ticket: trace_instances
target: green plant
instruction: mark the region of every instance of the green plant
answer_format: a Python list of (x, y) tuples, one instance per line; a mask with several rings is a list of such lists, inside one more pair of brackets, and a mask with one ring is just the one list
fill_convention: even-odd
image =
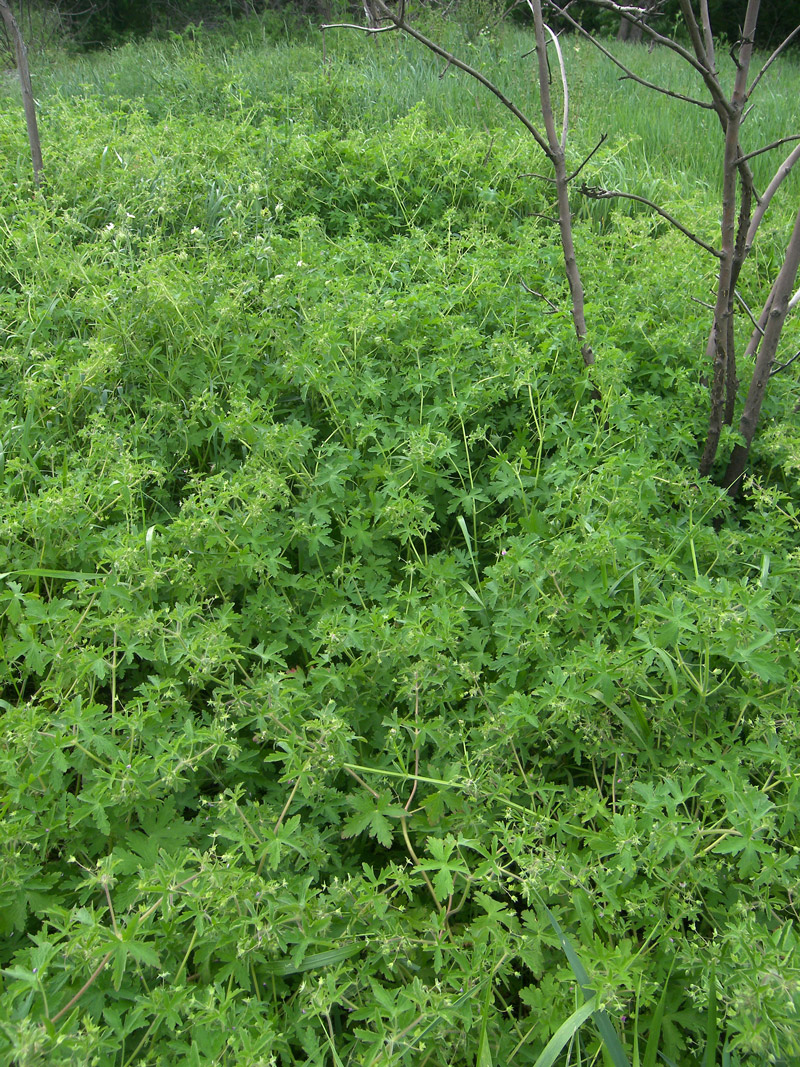
[[(605, 1057), (616, 1039), (629, 1062), (699, 1063), (714, 1045), (720, 1063), (752, 1065), (796, 1057), (797, 692), (797, 445), (795, 432), (767, 436), (746, 509), (731, 511), (722, 493), (693, 475), (700, 392), (691, 357), (704, 332), (700, 311), (686, 316), (679, 344), (668, 328), (689, 278), (702, 285), (703, 257), (642, 215), (576, 223), (596, 237), (586, 261), (604, 353), (596, 413), (564, 366), (578, 354), (572, 324), (520, 284), (560, 301), (565, 292), (543, 184), (515, 179), (534, 162), (509, 127), (464, 106), (457, 134), (435, 103), (353, 112), (353, 101), (376, 72), (389, 85), (409, 56), (352, 46), (341, 90), (309, 45), (220, 49), (203, 35), (55, 65), (40, 102), (53, 166), (49, 196), (33, 200), (15, 99), (3, 97), (1, 185), (0, 630), (2, 645), (0, 1064), (352, 1064), (578, 1064)], [(768, 402), (777, 414), (797, 403), (792, 372), (777, 377)], [(429, 79), (424, 64), (397, 91), (406, 104)]]

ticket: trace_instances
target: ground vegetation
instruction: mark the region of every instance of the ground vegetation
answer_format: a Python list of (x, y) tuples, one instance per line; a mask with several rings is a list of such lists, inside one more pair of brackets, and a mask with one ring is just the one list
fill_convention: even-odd
[[(702, 250), (640, 204), (574, 199), (574, 226), (594, 324), (593, 400), (569, 310), (550, 183), (534, 177), (542, 160), (508, 114), (406, 40), (288, 41), (282, 21), (251, 18), (215, 35), (201, 29), (87, 58), (55, 58), (33, 70), (45, 162), (43, 188), (35, 189), (17, 87), (0, 94), (1, 579), (0, 1064), (412, 1065), (677, 1064), (792, 1064), (800, 1053), (798, 935), (798, 488), (797, 363), (774, 376), (740, 500), (697, 472), (708, 424), (703, 364), (714, 274)], [(572, 87), (576, 162), (608, 131), (585, 176), (593, 184), (639, 191), (714, 235), (722, 180), (706, 117), (619, 80), (577, 37), (564, 49)], [(487, 19), (448, 23), (444, 38), (535, 104), (535, 84), (521, 59), (533, 37)], [(749, 307), (771, 285), (793, 215), (777, 202), (739, 282)], [(797, 127), (800, 72), (785, 56), (772, 68), (760, 120), (765, 143)], [(664, 51), (615, 44), (627, 61), (679, 88), (689, 76)], [(788, 316), (782, 365), (800, 345), (797, 316)], [(772, 171), (761, 156), (752, 161), (757, 182)]]

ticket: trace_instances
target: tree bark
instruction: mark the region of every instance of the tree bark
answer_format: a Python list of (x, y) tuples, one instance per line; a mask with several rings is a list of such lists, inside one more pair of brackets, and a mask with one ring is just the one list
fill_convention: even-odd
[[(735, 371), (729, 346), (733, 339), (732, 323), (736, 264), (736, 187), (740, 156), (739, 133), (742, 116), (747, 97), (747, 79), (760, 0), (749, 0), (732, 96), (726, 107), (725, 148), (723, 163), (723, 191), (721, 232), (723, 253), (718, 274), (714, 320), (705, 354), (712, 360), (712, 374), (710, 392), (710, 409), (707, 439), (699, 467), (700, 475), (709, 475), (715, 459), (727, 406), (732, 403), (729, 373)], [(708, 68), (708, 76), (717, 82), (712, 58), (707, 55), (699, 28), (692, 15), (686, 14), (698, 58)], [(687, 0), (681, 0), (682, 10), (687, 7)]]
[[(572, 228), (565, 153), (566, 123), (560, 140), (556, 130), (549, 85), (550, 73), (547, 61), (547, 44), (540, 0), (529, 0), (534, 19), (539, 81), (541, 110), (548, 141), (548, 154), (553, 164), (557, 194), (558, 217), (564, 263), (570, 289), (573, 322), (576, 335), (580, 344), (584, 365), (588, 367), (594, 363), (594, 355), (591, 346), (586, 340), (587, 332), (584, 303), (584, 290), (575, 252)], [(565, 110), (568, 103), (565, 97)]]
[[(618, 41), (625, 41), (631, 43), (642, 43), (643, 31), (642, 24), (634, 22), (623, 16), (621, 19), (617, 37)], [(650, 15), (659, 5), (659, 0), (641, 0), (637, 6), (641, 9), (641, 18), (646, 22)]]
[(14, 44), (16, 61), (21, 87), (34, 175), (34, 184), (38, 188), (40, 184), (40, 176), (43, 165), (36, 113), (27, 58), (27, 50), (18, 26), (7, 0), (0, 0), (0, 15)]
[(758, 423), (763, 402), (800, 264), (800, 210), (798, 210), (785, 258), (770, 296), (771, 304), (756, 360), (755, 368), (739, 425), (739, 430), (745, 442), (734, 447), (724, 478), (724, 483), (733, 498), (739, 493), (752, 441)]

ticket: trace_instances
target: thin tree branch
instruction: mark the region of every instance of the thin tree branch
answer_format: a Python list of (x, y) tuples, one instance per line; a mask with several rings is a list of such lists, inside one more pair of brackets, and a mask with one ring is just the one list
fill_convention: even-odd
[[(710, 103), (693, 98), (662, 87), (648, 81), (630, 72), (628, 72), (618, 80), (632, 80), (645, 87), (668, 97), (692, 104), (706, 110), (714, 110), (714, 105)], [(624, 69), (621, 64), (617, 63), (620, 68)]]
[(578, 176), (582, 170), (608, 138), (608, 134), (604, 132), (601, 136), (597, 144), (585, 158), (575, 171), (568, 175), (566, 179), (568, 183)]
[(752, 217), (747, 233), (745, 248), (745, 255), (749, 254), (758, 228), (762, 221), (768, 207), (777, 190), (800, 158), (800, 145), (797, 145), (780, 166), (765, 191)]
[(330, 29), (341, 28), (355, 30), (362, 32), (369, 35), (393, 31), (401, 28), (397, 25), (382, 26), (370, 27), (357, 24), (341, 23), (335, 24), (324, 24), (319, 27), (323, 32)]
[(722, 258), (722, 253), (690, 231), (671, 215), (652, 201), (644, 197), (616, 190), (610, 190), (594, 187), (589, 187), (584, 183), (580, 188), (580, 192), (585, 196), (591, 199), (600, 199), (623, 198), (644, 204), (652, 209), (692, 241), (709, 253), (717, 258)]
[(556, 184), (556, 179), (551, 176), (542, 175), (535, 172), (526, 172), (516, 175), (517, 180), (524, 178), (528, 178), (532, 177), (552, 184)]
[(572, 319), (585, 367), (592, 366), (595, 358), (591, 345), (587, 341), (587, 330), (585, 316), (585, 294), (575, 251), (569, 197), (564, 143), (558, 139), (550, 95), (549, 74), (547, 62), (545, 30), (553, 35), (543, 22), (541, 0), (527, 0), (533, 15), (538, 71), (540, 106), (549, 145), (549, 157), (553, 163), (556, 186), (560, 235), (565, 270), (570, 290)]
[(748, 359), (756, 355), (764, 333), (774, 299), (776, 283), (774, 283), (766, 299), (760, 315), (751, 336), (744, 354), (744, 359)]
[(756, 330), (763, 336), (763, 329), (754, 316), (751, 310), (739, 292), (737, 291), (734, 295), (744, 309)]
[(709, 92), (724, 129), (727, 130), (726, 119), (730, 118), (733, 113), (732, 106), (725, 95), (713, 65), (709, 60), (697, 22), (694, 15), (690, 0), (679, 0), (680, 8), (689, 31), (695, 53), (695, 67), (701, 75)]
[(563, 56), (559, 41), (556, 35), (549, 26), (543, 23), (543, 27), (550, 36), (553, 42), (556, 52), (560, 70), (562, 84), (563, 98), (562, 134), (560, 142), (562, 150), (565, 150), (568, 130), (569, 104), (569, 92)]
[(800, 32), (800, 23), (784, 40), (766, 61), (761, 68), (747, 91), (747, 97), (749, 97), (763, 76), (772, 64)]
[(697, 303), (701, 306), (713, 311), (714, 309), (714, 305), (706, 301), (701, 300), (697, 297), (691, 296), (690, 298), (693, 302)]
[(479, 71), (463, 61), (423, 34), (407, 21), (402, 12), (396, 13), (386, 6), (385, 0), (375, 0), (376, 7), (383, 19), (392, 23), (394, 27), (403, 31), (438, 56), (476, 80), (497, 98), (518, 120), (528, 131), (548, 158), (552, 160), (552, 153), (547, 140), (527, 117), (498, 87)]
[(759, 149), (739, 157), (736, 164), (748, 161), (753, 158), (779, 147), (784, 144), (800, 140), (800, 134), (796, 135), (792, 135), (781, 138)]
[(773, 367), (770, 371), (769, 377), (772, 377), (792, 365), (800, 356), (800, 349), (797, 353), (784, 363)]
[(707, 102), (692, 98), (652, 83), (636, 74), (616, 57), (592, 34), (583, 27), (565, 9), (557, 8), (558, 12), (584, 37), (623, 72), (624, 77), (619, 80), (631, 80), (647, 88), (672, 98), (687, 102), (704, 109), (714, 110), (713, 105)]
[(739, 424), (739, 429), (745, 443), (734, 446), (724, 478), (724, 482), (731, 496), (736, 496), (740, 488), (746, 466), (750, 448), (759, 419), (762, 406), (780, 338), (788, 311), (790, 295), (795, 284), (800, 263), (800, 210), (798, 210), (784, 260), (770, 295), (771, 304), (752, 379)]
[(35, 103), (33, 95), (27, 56), (27, 49), (15, 18), (6, 0), (0, 0), (0, 14), (10, 37), (14, 44), (16, 64), (20, 83), (34, 175), (34, 184), (37, 189), (40, 185), (40, 177), (43, 166)]
[[(614, 0), (591, 0), (593, 5), (625, 18), (636, 25), (641, 26), (643, 33), (647, 34), (655, 43), (660, 44), (673, 51), (680, 56), (705, 78), (709, 70), (701, 64), (696, 55), (672, 39), (659, 33), (641, 17), (641, 9), (636, 7), (627, 7), (614, 2)], [(548, 0), (548, 5), (567, 18), (574, 25), (574, 20), (560, 5)], [(723, 96), (722, 103), (727, 106)]]
[(714, 73), (714, 65), (713, 58), (708, 55), (705, 42), (692, 7), (688, 0), (684, 0), (680, 5), (696, 57), (704, 71), (710, 73)]
[(561, 313), (561, 310), (543, 294), (531, 288), (525, 283), (524, 279), (520, 278), (520, 283), (526, 292), (546, 302), (552, 310), (550, 313)]
[(715, 69), (715, 49), (708, 5), (708, 0), (700, 0), (700, 7), (702, 27), (706, 54), (710, 62), (712, 69)]

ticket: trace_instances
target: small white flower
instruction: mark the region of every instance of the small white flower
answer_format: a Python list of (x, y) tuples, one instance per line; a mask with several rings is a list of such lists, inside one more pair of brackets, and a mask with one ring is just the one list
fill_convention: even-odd
[(195, 226), (191, 230), (189, 234), (194, 235), (202, 233), (202, 232), (200, 228)]
[(302, 267), (307, 266), (307, 264), (303, 262), (305, 261), (299, 260), (298, 259), (297, 264), (298, 267)]
[(108, 232), (114, 231), (113, 230), (115, 229), (115, 225), (112, 221), (105, 227)]

